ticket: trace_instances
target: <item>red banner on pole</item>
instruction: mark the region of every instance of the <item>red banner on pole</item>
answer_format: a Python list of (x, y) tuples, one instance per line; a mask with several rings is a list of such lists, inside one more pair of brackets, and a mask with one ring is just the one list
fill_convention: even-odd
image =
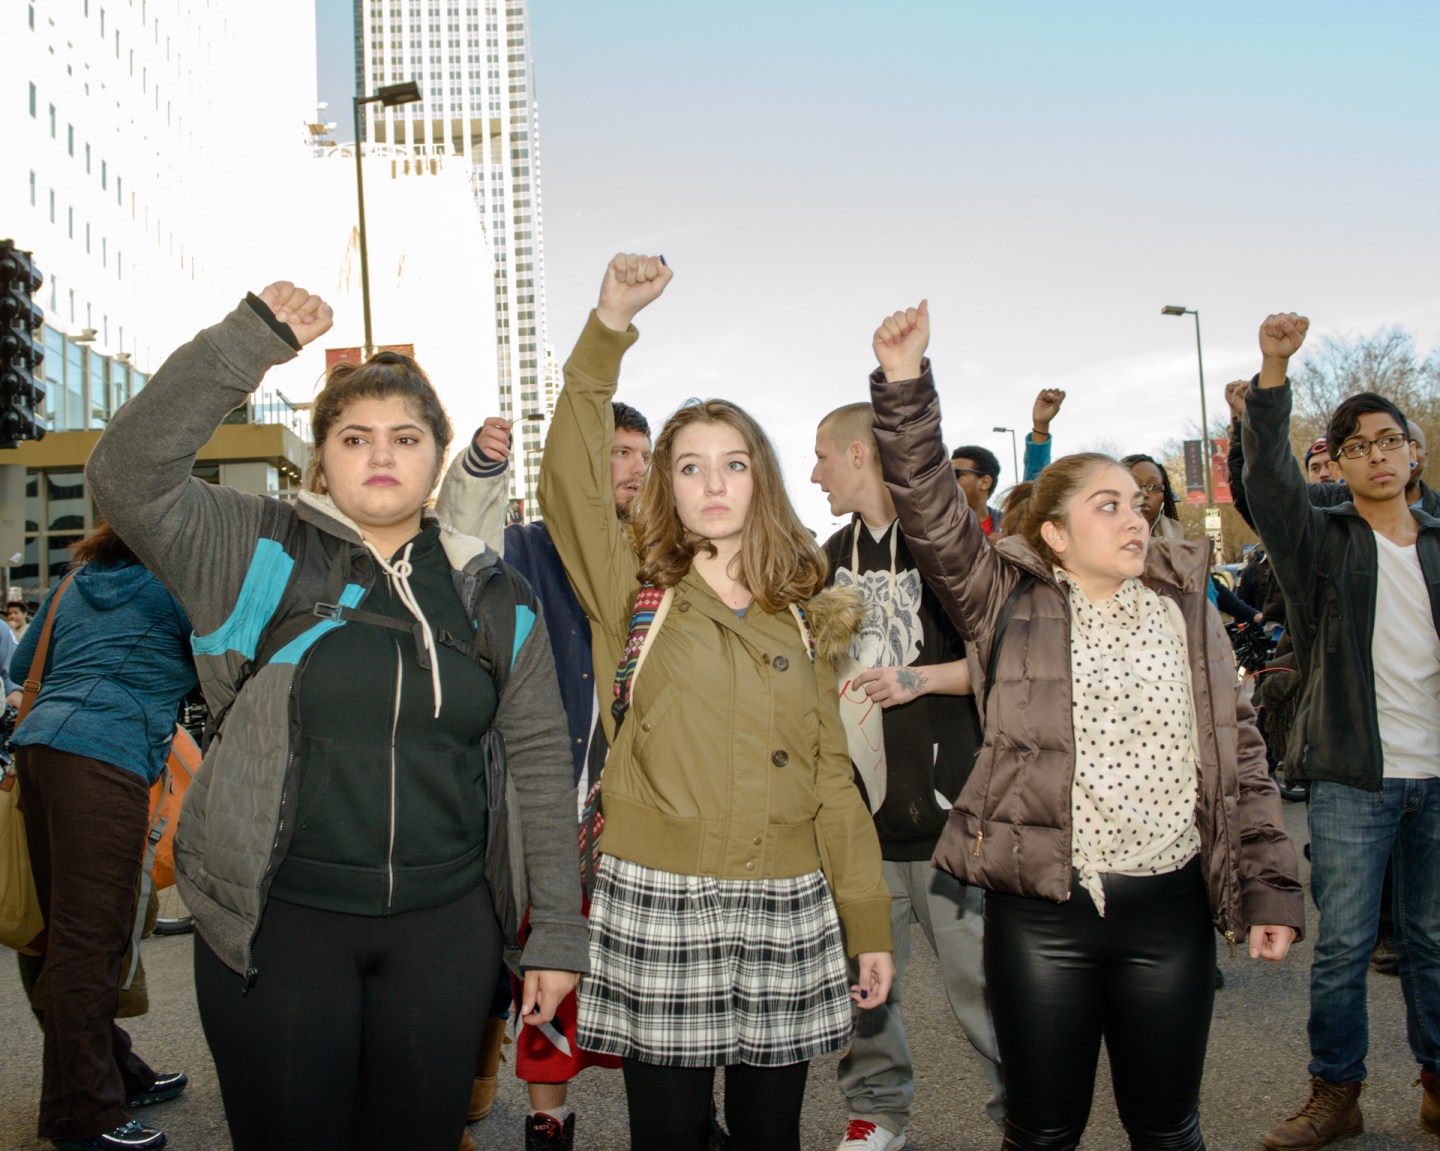
[(1229, 442), (1228, 438), (1217, 438), (1212, 441), (1211, 467), (1212, 471), (1212, 486), (1215, 503), (1233, 503), (1228, 476), (1228, 460)]
[(1201, 440), (1184, 440), (1183, 447), (1186, 491), (1185, 502), (1195, 505), (1203, 505), (1205, 501), (1205, 468), (1210, 470), (1214, 503), (1233, 503), (1228, 477), (1228, 458), (1229, 438), (1216, 438), (1211, 440), (1209, 458), (1205, 458)]

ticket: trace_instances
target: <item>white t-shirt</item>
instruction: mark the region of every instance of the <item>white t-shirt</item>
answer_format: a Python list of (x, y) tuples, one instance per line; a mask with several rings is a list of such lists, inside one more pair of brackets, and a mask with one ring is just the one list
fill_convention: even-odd
[(1374, 533), (1378, 557), (1377, 593), (1372, 650), (1376, 702), (1385, 778), (1423, 778), (1440, 776), (1440, 643), (1415, 545), (1400, 547), (1378, 533)]

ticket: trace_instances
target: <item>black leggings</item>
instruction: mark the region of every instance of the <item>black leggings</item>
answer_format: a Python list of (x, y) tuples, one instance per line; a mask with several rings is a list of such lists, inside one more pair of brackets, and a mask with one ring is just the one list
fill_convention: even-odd
[[(708, 1151), (710, 1144), (709, 1122), (713, 1095), (714, 1069), (665, 1066), (624, 1059), (623, 1066), (631, 1135), (630, 1151)], [(751, 1151), (800, 1151), (800, 1117), (808, 1071), (808, 1061), (774, 1068), (742, 1064), (725, 1066), (725, 1118), (733, 1146)]]
[(1214, 995), (1215, 945), (1199, 858), (1176, 872), (1145, 878), (1106, 876), (1106, 913), (1102, 919), (1077, 881), (1066, 904), (993, 892), (986, 897), (985, 967), (1007, 1095), (1005, 1149), (1016, 1151), (1066, 1151), (1076, 1148), (1089, 1116), (1102, 1035), (1109, 1055), (1117, 1107), (1134, 1151), (1204, 1151), (1198, 1123), (1198, 1100)]
[(255, 984), (242, 996), (243, 978), (222, 963), (200, 936), (195, 939), (195, 979), (200, 1018), (214, 1058), (234, 1151), (355, 1151), (373, 1148), (454, 1151), (460, 1140), (474, 1071), (500, 961), (499, 931), (484, 886), (449, 905), (385, 917), (363, 917), (313, 909), (271, 899), (254, 948)]

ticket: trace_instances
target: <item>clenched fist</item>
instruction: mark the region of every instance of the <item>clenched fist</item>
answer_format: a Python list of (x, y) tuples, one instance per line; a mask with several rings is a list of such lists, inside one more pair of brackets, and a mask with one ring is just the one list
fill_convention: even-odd
[(606, 270), (596, 311), (599, 319), (609, 328), (619, 331), (628, 330), (633, 317), (661, 295), (674, 275), (662, 257), (620, 253), (612, 259)]
[(279, 322), (288, 324), (300, 345), (305, 346), (330, 329), (333, 323), (333, 312), (330, 306), (318, 296), (287, 281), (278, 281), (269, 285), (258, 294)]
[(1309, 325), (1309, 318), (1292, 313), (1270, 314), (1262, 324), (1259, 333), (1259, 342), (1262, 355), (1268, 359), (1287, 359), (1294, 355), (1303, 344)]
[(1245, 393), (1251, 382), (1243, 379), (1230, 382), (1225, 387), (1225, 398), (1231, 412), (1232, 418), (1237, 420), (1243, 417), (1245, 409)]
[(928, 301), (922, 299), (917, 306), (896, 312), (883, 320), (874, 335), (872, 345), (878, 361), (887, 381), (910, 380), (920, 377), (924, 354), (928, 346), (929, 330)]
[(490, 460), (506, 460), (510, 457), (512, 442), (511, 423), (498, 416), (486, 417), (473, 439), (474, 446)]
[(1066, 392), (1060, 389), (1044, 388), (1038, 393), (1032, 407), (1032, 430), (1042, 435), (1048, 435), (1050, 422), (1057, 416), (1066, 397)]

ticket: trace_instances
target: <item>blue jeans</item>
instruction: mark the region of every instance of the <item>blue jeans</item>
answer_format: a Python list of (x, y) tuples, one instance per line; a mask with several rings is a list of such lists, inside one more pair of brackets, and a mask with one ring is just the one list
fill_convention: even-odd
[(1376, 935), (1382, 886), (1387, 859), (1394, 857), (1394, 914), (1402, 990), (1406, 1004), (1408, 1040), (1416, 1061), (1427, 1071), (1440, 1073), (1440, 778), (1385, 780), (1379, 792), (1323, 781), (1312, 782), (1309, 812), (1312, 863), (1311, 886), (1320, 917), (1311, 975), (1311, 1005), (1308, 1029), (1311, 1048), (1310, 1074), (1329, 1082), (1348, 1083), (1365, 1081), (1368, 1028), (1366, 1008), (1367, 970)]

